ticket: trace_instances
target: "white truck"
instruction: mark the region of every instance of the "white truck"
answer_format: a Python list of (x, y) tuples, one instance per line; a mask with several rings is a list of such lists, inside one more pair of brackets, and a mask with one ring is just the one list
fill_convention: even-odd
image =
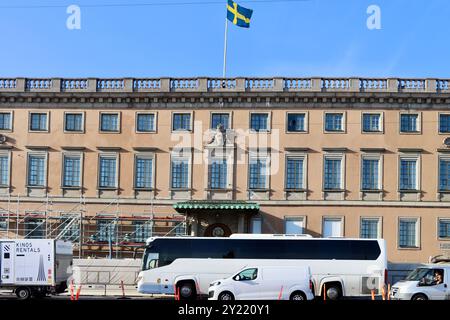
[(42, 297), (48, 294), (56, 294), (64, 292), (67, 288), (67, 282), (72, 273), (73, 255), (72, 243), (67, 241), (48, 239), (0, 239), (0, 289), (12, 289), (19, 299), (27, 299), (32, 296), (37, 297)]

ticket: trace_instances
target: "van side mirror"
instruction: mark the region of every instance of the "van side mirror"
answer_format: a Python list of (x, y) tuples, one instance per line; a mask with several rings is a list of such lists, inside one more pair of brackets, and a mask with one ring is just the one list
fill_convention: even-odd
[(233, 279), (236, 281), (240, 281), (240, 275), (236, 275)]
[(418, 284), (418, 286), (425, 286), (426, 284), (425, 278), (424, 278), (420, 279), (420, 280)]

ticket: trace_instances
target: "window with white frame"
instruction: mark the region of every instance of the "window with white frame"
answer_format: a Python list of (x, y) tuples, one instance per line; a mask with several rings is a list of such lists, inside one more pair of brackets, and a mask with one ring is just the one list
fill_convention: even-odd
[(28, 156), (27, 182), (27, 187), (45, 187), (46, 185), (47, 160), (47, 155), (43, 153), (29, 153)]
[(287, 116), (287, 131), (290, 132), (306, 132), (306, 114), (304, 113), (288, 113)]
[(438, 230), (439, 238), (442, 239), (450, 239), (450, 218), (439, 218), (438, 221)]
[(441, 155), (439, 158), (439, 191), (443, 192), (447, 192), (450, 191), (450, 155)]
[(100, 116), (100, 131), (105, 132), (119, 132), (120, 130), (120, 117), (119, 113), (101, 113)]
[(288, 155), (286, 158), (286, 184), (285, 186), (287, 190), (301, 190), (305, 189), (305, 178), (306, 174), (305, 169), (306, 163), (304, 155)]
[(65, 121), (64, 119), (65, 125), (64, 130), (67, 132), (83, 132), (84, 128), (84, 123), (83, 119), (84, 117), (83, 113), (65, 113)]
[(6, 152), (0, 152), (0, 187), (5, 187), (9, 186), (10, 182), (10, 154)]
[(31, 114), (30, 112), (29, 126), (29, 130), (32, 131), (48, 131), (48, 113), (36, 112), (32, 112)]
[(218, 125), (223, 125), (224, 129), (229, 129), (231, 128), (230, 123), (230, 114), (228, 113), (212, 113), (211, 118), (211, 129), (217, 129)]
[(304, 218), (302, 217), (285, 217), (285, 234), (304, 234)]
[(253, 190), (264, 189), (268, 189), (269, 183), (269, 165), (267, 156), (250, 156), (249, 167), (249, 189), (255, 189)]
[(190, 189), (190, 176), (191, 172), (190, 165), (190, 156), (187, 156), (173, 152), (171, 159), (171, 189)]
[(439, 133), (450, 133), (450, 114), (440, 114), (439, 117)]
[(325, 113), (325, 131), (330, 132), (342, 132), (345, 130), (344, 127), (344, 113)]
[(380, 238), (381, 233), (380, 226), (380, 218), (368, 218), (362, 217), (360, 223), (361, 221), (360, 228), (360, 238), (373, 239)]
[(382, 130), (382, 117), (380, 113), (363, 113), (362, 119), (363, 121), (363, 129), (362, 131), (366, 133), (375, 132), (381, 132)]
[(174, 113), (172, 117), (172, 131), (190, 131), (192, 130), (192, 126), (191, 122), (192, 120), (191, 116), (192, 117), (191, 113)]
[(8, 228), (8, 221), (6, 217), (1, 217), (0, 215), (0, 231), (6, 231)]
[(324, 238), (329, 237), (342, 237), (343, 235), (343, 219), (339, 217), (327, 217), (323, 219), (322, 233)]
[(155, 118), (155, 114), (153, 113), (137, 113), (136, 118), (136, 131), (142, 133), (150, 132), (154, 132), (156, 131)]
[(110, 242), (108, 241), (115, 242), (116, 240), (117, 228), (117, 224), (115, 220), (111, 219), (101, 219), (97, 220), (97, 232), (98, 238), (97, 238), (99, 242)]
[(139, 154), (135, 156), (135, 185), (134, 183), (136, 189), (153, 189), (153, 178), (154, 154)]
[(419, 222), (418, 218), (399, 218), (399, 248), (419, 248)]
[(270, 130), (269, 125), (269, 114), (267, 113), (251, 113), (250, 116), (250, 128), (252, 131), (259, 132), (269, 131)]
[(114, 154), (103, 154), (99, 156), (99, 189), (116, 189), (118, 186), (118, 155)]
[(10, 112), (0, 112), (0, 130), (5, 130), (7, 131), (12, 130), (12, 113)]
[(24, 225), (25, 225), (24, 236), (25, 239), (41, 239), (45, 238), (45, 219), (27, 218), (29, 217), (26, 217)]
[(147, 221), (133, 221), (133, 226), (134, 230), (133, 234), (134, 236), (133, 238), (134, 242), (145, 242), (148, 238), (152, 236), (153, 222), (149, 220)]
[(262, 218), (253, 218), (251, 219), (250, 228), (250, 232), (253, 234), (261, 234), (262, 232)]
[(420, 132), (420, 119), (419, 114), (407, 114), (405, 113), (400, 115), (400, 132), (405, 133), (415, 133)]
[(82, 164), (82, 158), (81, 154), (63, 154), (63, 187), (68, 188), (81, 188)]
[(381, 190), (381, 160), (379, 155), (362, 155), (361, 172), (361, 186), (362, 190), (369, 191), (376, 191)]
[(209, 189), (227, 189), (227, 179), (228, 175), (227, 171), (227, 162), (226, 158), (212, 158), (208, 166), (208, 173)]
[(399, 187), (400, 191), (414, 191), (419, 190), (419, 156), (401, 156), (399, 162)]
[(325, 155), (324, 160), (324, 173), (323, 177), (324, 181), (324, 190), (328, 191), (339, 190), (344, 190), (344, 168), (343, 164), (344, 160), (343, 155), (337, 155), (328, 154), (330, 155)]

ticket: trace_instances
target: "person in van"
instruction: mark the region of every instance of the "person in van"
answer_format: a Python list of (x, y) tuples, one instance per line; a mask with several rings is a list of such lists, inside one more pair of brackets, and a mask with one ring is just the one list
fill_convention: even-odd
[(443, 281), (443, 279), (442, 270), (441, 270), (438, 269), (434, 271), (434, 276), (433, 280), (434, 284), (433, 282), (434, 285), (438, 285), (442, 283)]

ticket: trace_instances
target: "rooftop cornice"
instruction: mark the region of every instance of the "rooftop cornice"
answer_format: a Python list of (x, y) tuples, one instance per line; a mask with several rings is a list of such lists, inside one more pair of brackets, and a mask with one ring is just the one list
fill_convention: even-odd
[(280, 77), (268, 78), (209, 78), (205, 77), (191, 78), (64, 78), (0, 78), (0, 93), (24, 93), (28, 92), (43, 93), (169, 93), (177, 92), (182, 93), (270, 93), (292, 92), (297, 93), (319, 93), (326, 92), (349, 93), (407, 93), (450, 94), (450, 79), (418, 78), (414, 79), (410, 78), (329, 78), (313, 77), (297, 78), (293, 77), (287, 78)]

